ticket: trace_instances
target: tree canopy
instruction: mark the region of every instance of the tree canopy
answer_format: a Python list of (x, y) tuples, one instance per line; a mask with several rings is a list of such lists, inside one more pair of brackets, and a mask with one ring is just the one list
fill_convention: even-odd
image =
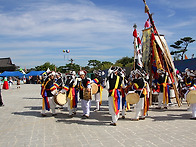
[(90, 60), (88, 61), (87, 66), (82, 67), (79, 65), (72, 62), (63, 66), (56, 67), (54, 64), (52, 64), (49, 62), (44, 63), (43, 65), (37, 66), (28, 70), (29, 71), (33, 70), (40, 71), (44, 70), (45, 72), (48, 68), (52, 71), (54, 71), (56, 70), (57, 72), (66, 73), (70, 71), (71, 70), (73, 70), (77, 72), (81, 69), (83, 69), (89, 72), (93, 72), (93, 70), (99, 70), (97, 69), (104, 70), (109, 69), (112, 65), (122, 67), (131, 67), (133, 66), (134, 58), (132, 57), (133, 58), (126, 57), (122, 57), (122, 58), (116, 61), (115, 64), (109, 61)]
[(196, 40), (194, 40), (190, 37), (186, 37), (182, 38), (179, 40), (175, 42), (173, 42), (175, 43), (169, 46), (172, 47), (177, 51), (171, 51), (171, 55), (175, 55), (174, 60), (178, 59), (178, 57), (181, 57), (181, 60), (183, 60), (185, 52), (189, 51), (188, 50), (188, 46), (189, 44), (194, 42)]
[(130, 58), (126, 56), (127, 57), (120, 58), (122, 59), (117, 60), (115, 64), (120, 64), (118, 63), (122, 64), (123, 67), (127, 66), (126, 65), (134, 62), (134, 57)]
[(42, 65), (38, 66), (35, 67), (36, 72), (37, 71), (41, 71), (44, 70), (45, 72), (48, 68), (52, 71), (55, 71), (55, 65), (54, 64), (50, 64), (50, 62), (47, 62)]

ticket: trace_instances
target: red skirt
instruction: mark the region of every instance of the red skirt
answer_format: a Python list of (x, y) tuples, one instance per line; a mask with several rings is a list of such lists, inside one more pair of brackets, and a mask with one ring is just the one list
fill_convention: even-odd
[(9, 89), (8, 82), (9, 81), (4, 81), (3, 88), (4, 89)]

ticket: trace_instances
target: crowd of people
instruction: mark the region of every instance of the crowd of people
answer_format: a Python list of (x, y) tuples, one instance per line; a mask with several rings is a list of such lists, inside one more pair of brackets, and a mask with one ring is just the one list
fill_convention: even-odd
[[(83, 113), (82, 118), (89, 118), (91, 105), (92, 95), (94, 95), (94, 98), (96, 107), (94, 110), (95, 112), (100, 111), (100, 107), (102, 103), (102, 93), (104, 88), (106, 88), (108, 92), (108, 96), (109, 112), (111, 115), (111, 125), (116, 126), (119, 117), (120, 109), (121, 108), (122, 119), (125, 119), (126, 114), (126, 110), (130, 109), (130, 105), (134, 106), (135, 110), (135, 116), (130, 120), (135, 121), (144, 120), (146, 117), (149, 109), (150, 93), (152, 89), (152, 95), (158, 95), (158, 105), (155, 109), (167, 109), (168, 105), (171, 101), (170, 97), (175, 97), (174, 91), (172, 94), (174, 78), (173, 80), (168, 72), (167, 72), (162, 69), (158, 69), (154, 75), (157, 78), (152, 79), (152, 86), (149, 85), (149, 75), (142, 70), (132, 70), (129, 75), (126, 75), (126, 71), (119, 67), (112, 67), (108, 71), (107, 76), (103, 71), (97, 70), (94, 71), (95, 78), (91, 79), (87, 77), (87, 73), (85, 70), (81, 70), (77, 73), (74, 71), (70, 71), (64, 78), (60, 72), (49, 72), (42, 79), (42, 85), (41, 94), (43, 98), (42, 103), (42, 110), (41, 114), (43, 117), (46, 116), (46, 111), (51, 111), (53, 116), (57, 115), (56, 114), (55, 109), (57, 105), (60, 105), (60, 109), (63, 109), (63, 103), (61, 106), (56, 99), (59, 94), (64, 94), (66, 98), (68, 105), (69, 117), (72, 117), (76, 114), (78, 101), (80, 100)], [(176, 80), (177, 92), (181, 101), (179, 102), (186, 101), (187, 94), (191, 91), (196, 90), (195, 71), (190, 70), (187, 68), (184, 72), (180, 72), (176, 69)], [(5, 77), (3, 86), (0, 86), (0, 106), (4, 106), (1, 93), (1, 87), (5, 89), (10, 85), (10, 86), (14, 83), (10, 77), (8, 81)], [(190, 110), (192, 110), (192, 115), (191, 119), (196, 119), (196, 103), (190, 104)], [(130, 98), (132, 102), (134, 98), (136, 102), (132, 103), (130, 102)]]
[[(81, 105), (83, 112), (82, 118), (86, 118), (86, 119), (90, 117), (90, 111), (92, 96), (93, 82), (97, 85), (98, 89), (94, 95), (96, 107), (94, 111), (99, 111), (102, 100), (102, 91), (105, 87), (108, 91), (109, 112), (111, 115), (111, 119), (112, 121), (110, 125), (116, 126), (119, 116), (121, 106), (122, 110), (122, 119), (125, 119), (126, 110), (130, 108), (130, 104), (126, 97), (128, 95), (133, 93), (136, 94), (137, 102), (134, 104), (130, 103), (136, 108), (135, 117), (130, 120), (135, 121), (144, 120), (147, 115), (147, 111), (149, 110), (149, 100), (150, 92), (149, 79), (149, 75), (142, 71), (137, 69), (132, 71), (129, 76), (126, 76), (126, 71), (119, 67), (112, 67), (108, 70), (108, 74), (103, 79), (103, 75), (102, 71), (94, 71), (95, 77), (94, 79), (87, 78), (87, 72), (84, 70), (80, 70), (77, 77), (76, 71), (71, 71), (66, 77), (64, 82), (61, 73), (49, 72), (42, 85), (42, 89), (41, 93), (43, 98), (42, 109), (41, 113), (43, 117), (46, 116), (46, 110), (51, 111), (53, 116), (57, 115), (56, 114), (55, 109), (56, 105), (55, 100), (56, 96), (60, 93), (66, 94), (68, 103), (69, 117), (72, 117), (76, 114), (78, 101), (81, 100)], [(167, 72), (163, 70), (157, 70), (157, 79), (153, 79), (152, 87), (153, 94), (158, 93), (158, 105), (155, 109), (167, 109), (170, 102), (170, 89), (172, 89), (172, 85), (173, 79), (171, 79)], [(186, 69), (185, 73), (180, 74), (177, 70), (177, 77), (178, 83), (177, 85), (179, 94), (181, 98), (186, 100), (186, 96), (188, 92), (192, 90), (196, 90), (195, 78), (195, 74), (191, 71)], [(196, 119), (196, 108), (195, 104), (191, 104), (192, 114), (191, 119)], [(132, 99), (132, 95), (128, 97)], [(119, 105), (122, 104), (122, 106)]]

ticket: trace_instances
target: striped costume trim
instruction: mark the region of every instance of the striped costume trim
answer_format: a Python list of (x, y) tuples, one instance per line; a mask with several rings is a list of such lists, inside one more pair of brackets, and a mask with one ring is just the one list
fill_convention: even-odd
[(69, 90), (69, 87), (68, 86), (64, 86), (63, 89), (67, 91)]
[(99, 81), (96, 77), (93, 81), (93, 82), (97, 84)]

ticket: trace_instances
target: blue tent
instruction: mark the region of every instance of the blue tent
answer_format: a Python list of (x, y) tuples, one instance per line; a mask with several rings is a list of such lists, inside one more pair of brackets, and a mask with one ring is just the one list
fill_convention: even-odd
[(0, 73), (0, 77), (11, 77), (16, 76), (21, 77), (25, 74), (20, 73), (22, 72), (16, 71), (11, 71), (13, 72), (9, 71), (4, 71), (1, 75)]
[(41, 75), (46, 71), (32, 71), (27, 74), (26, 73), (27, 78), (29, 76), (34, 76)]
[(176, 67), (179, 71), (183, 72), (186, 68), (189, 68), (191, 70), (196, 70), (196, 58), (194, 58), (190, 59), (182, 60), (174, 61), (175, 69)]

